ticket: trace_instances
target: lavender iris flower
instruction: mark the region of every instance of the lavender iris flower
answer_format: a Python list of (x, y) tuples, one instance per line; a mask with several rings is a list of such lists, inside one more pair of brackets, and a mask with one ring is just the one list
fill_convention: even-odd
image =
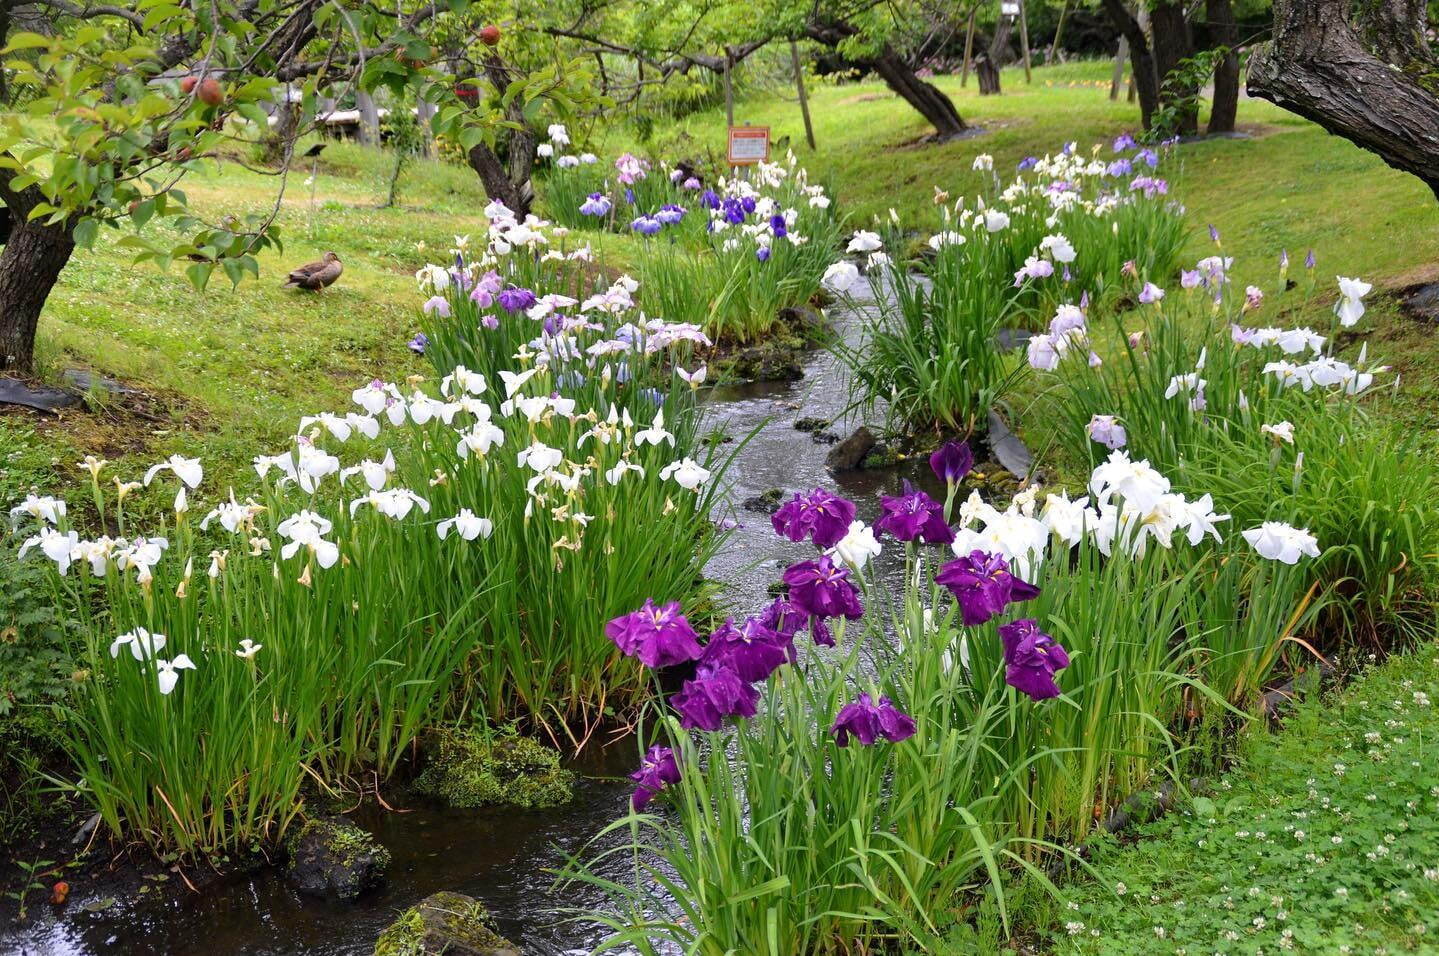
[(436, 295), (427, 300), (422, 307), (422, 311), (428, 315), (437, 315), (442, 318), (449, 318), (452, 314), (450, 302), (444, 296)]
[(904, 484), (904, 494), (900, 496), (882, 496), (881, 503), (885, 514), (874, 523), (875, 530), (889, 533), (899, 540), (908, 542), (917, 539), (930, 543), (948, 543), (954, 540), (954, 533), (944, 519), (943, 506), (921, 490), (915, 488), (906, 480)]
[(580, 213), (584, 215), (601, 217), (606, 215), (610, 212), (612, 205), (609, 199), (601, 193), (596, 192), (588, 195), (587, 199), (579, 208)]
[(756, 712), (759, 690), (728, 668), (702, 663), (698, 668), (695, 678), (685, 682), (681, 690), (671, 700), (672, 707), (681, 715), (681, 726), (687, 729), (719, 730), (725, 718), (731, 716), (752, 717)]
[(626, 188), (624, 194), (627, 202), (631, 205), (636, 205), (636, 199), (634, 191), (630, 188)]
[(847, 534), (856, 513), (855, 504), (820, 487), (805, 495), (796, 494), (793, 499), (780, 507), (772, 516), (772, 525), (776, 533), (797, 542), (809, 537), (818, 548), (831, 548)]
[(537, 300), (535, 295), (531, 290), (514, 286), (510, 286), (498, 294), (498, 301), (502, 308), (511, 313), (517, 313), (528, 309), (535, 305)]
[(674, 601), (658, 608), (652, 599), (648, 599), (640, 610), (613, 619), (607, 623), (605, 633), (626, 656), (634, 657), (650, 668), (660, 668), (697, 659), (702, 652), (697, 635), (680, 610), (680, 604)]
[(684, 218), (686, 211), (684, 208), (676, 204), (665, 204), (660, 210), (656, 212), (653, 218), (666, 226), (678, 223)]
[(1037, 164), (1038, 158), (1034, 156), (1028, 156), (1018, 163), (1018, 171), (1025, 171), (1034, 168)]
[(638, 785), (631, 801), (632, 808), (636, 811), (641, 811), (666, 785), (680, 782), (681, 775), (676, 756), (672, 748), (657, 745), (650, 748), (645, 755), (638, 770), (629, 775)]
[(1041, 590), (1013, 575), (1007, 560), (1001, 555), (975, 550), (968, 555), (945, 564), (936, 575), (935, 580), (954, 594), (965, 626), (978, 626), (1003, 613), (1010, 603), (1031, 600), (1039, 596)]
[(499, 326), (499, 321), (497, 317), (492, 315), (486, 315), (481, 320), (481, 325), (488, 330), (496, 330)]
[(1120, 158), (1110, 163), (1107, 169), (1107, 174), (1112, 177), (1116, 177), (1127, 176), (1133, 173), (1133, 164), (1131, 160), (1127, 158)]
[(738, 626), (729, 618), (711, 636), (700, 659), (701, 663), (727, 668), (737, 674), (741, 679), (751, 683), (763, 682), (778, 668), (790, 659), (792, 651), (791, 641), (768, 629), (757, 618), (749, 618)]
[(1135, 140), (1131, 134), (1125, 133), (1115, 139), (1112, 146), (1113, 151), (1117, 153), (1136, 148), (1137, 144)]
[(643, 215), (633, 220), (630, 225), (632, 230), (644, 236), (652, 236), (660, 232), (663, 226), (661, 221), (653, 217)]
[(424, 332), (419, 332), (407, 343), (407, 347), (416, 354), (423, 355), (429, 343), (428, 338)]
[(719, 196), (711, 189), (705, 189), (699, 199), (701, 205), (709, 209), (714, 210), (720, 209), (722, 204)]
[(1152, 149), (1145, 148), (1136, 154), (1136, 158), (1140, 159), (1146, 163), (1150, 168), (1156, 168), (1159, 162), (1159, 155)]
[(862, 692), (855, 701), (842, 708), (836, 717), (831, 729), (841, 747), (848, 746), (851, 735), (865, 746), (872, 746), (880, 737), (896, 744), (914, 735), (916, 729), (914, 720), (896, 708), (888, 698), (880, 697), (876, 704), (868, 694)]
[(766, 246), (762, 246), (756, 249), (755, 256), (758, 262), (764, 263), (770, 260), (772, 253), (770, 247)]
[(1059, 696), (1060, 690), (1054, 679), (1056, 672), (1070, 665), (1070, 660), (1065, 649), (1040, 630), (1035, 619), (1019, 619), (999, 627), (999, 633), (1003, 644), (1007, 683), (1037, 701)]
[(1313, 269), (1316, 265), (1316, 257), (1313, 249), (1312, 248), (1306, 253), (1305, 264), (1306, 269)]
[(835, 564), (829, 555), (821, 555), (818, 559), (799, 562), (789, 567), (784, 573), (782, 579), (788, 590), (789, 603), (796, 609), (812, 618), (832, 618), (843, 617), (853, 620), (863, 616), (863, 609), (858, 592), (850, 579), (849, 567)]

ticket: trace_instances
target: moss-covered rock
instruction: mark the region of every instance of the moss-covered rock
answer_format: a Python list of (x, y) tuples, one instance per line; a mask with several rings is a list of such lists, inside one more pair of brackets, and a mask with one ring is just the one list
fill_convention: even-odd
[(468, 808), (502, 805), (531, 809), (549, 808), (569, 802), (573, 796), (574, 775), (560, 766), (560, 756), (557, 751), (507, 729), (488, 735), (470, 729), (446, 729), (435, 732), (431, 761), (416, 782), (418, 792), (441, 798), (452, 806)]
[(376, 940), (374, 956), (519, 956), (522, 950), (494, 931), (489, 913), (483, 904), (472, 898), (455, 892), (443, 891), (434, 894), (404, 912)]
[(385, 870), (391, 862), (391, 854), (366, 831), (342, 819), (312, 818), (288, 842), (289, 861), (287, 875), (297, 889), (310, 895), (344, 901), (353, 900), (365, 891), (383, 881)]

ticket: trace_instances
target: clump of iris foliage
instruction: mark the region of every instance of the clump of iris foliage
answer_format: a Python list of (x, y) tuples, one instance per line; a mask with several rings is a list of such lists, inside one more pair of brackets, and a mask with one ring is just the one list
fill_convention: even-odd
[[(1208, 256), (1167, 292), (1146, 263), (1121, 262), (1096, 295), (1023, 306), (1027, 284), (1047, 272), (1038, 253), (1014, 277), (974, 282), (971, 295), (1049, 318), (1027, 344), (1027, 369), (994, 364), (995, 375), (1055, 375), (1055, 400), (1037, 407), (1091, 473), (1079, 495), (1027, 486), (1004, 509), (956, 492), (972, 461), (966, 447), (948, 444), (930, 462), (950, 493), (942, 504), (913, 489), (882, 499), (883, 515), (871, 528), (856, 520), (854, 504), (818, 488), (776, 511), (774, 530), (793, 541), (811, 540), (819, 554), (789, 567), (772, 606), (701, 638), (674, 603), (648, 603), (609, 624), (615, 645), (653, 670), (684, 664), (695, 672), (647, 731), (632, 812), (601, 835), (621, 845), (604, 853), (634, 860), (629, 879), (602, 878), (593, 862), (576, 862), (568, 876), (603, 887), (613, 905), (598, 917), (614, 931), (609, 944), (658, 951), (856, 952), (885, 947), (940, 952), (968, 920), (1011, 931), (1010, 882), (1058, 895), (1047, 874), (1125, 797), (1182, 778), (1192, 761), (1187, 728), (1241, 723), (1271, 685), (1378, 634), (1394, 641), (1432, 626), (1439, 491), (1427, 470), (1407, 467), (1410, 443), (1367, 417), (1366, 400), (1383, 370), (1362, 353), (1350, 364), (1332, 352), (1333, 332), (1360, 322), (1368, 283), (1341, 277), (1331, 333), (1257, 326), (1264, 290), (1229, 290), (1229, 259)], [(918, 315), (935, 288), (888, 267), (879, 234), (859, 232), (853, 251), (868, 253)], [(870, 562), (890, 540), (904, 551), (902, 574), (875, 574)], [(975, 354), (996, 348), (987, 307), (970, 316)], [(1121, 302), (1134, 305), (1108, 332), (1088, 316)], [(856, 266), (837, 263), (828, 280), (846, 291), (862, 281)], [(1119, 340), (1107, 363), (1090, 346), (1100, 333)], [(1058, 240), (1039, 243), (1063, 263), (1080, 257)], [(661, 793), (673, 812), (647, 812)], [(946, 237), (936, 250), (976, 244)]]
[(1067, 891), (1064, 903), (1053, 906), (1052, 948), (1057, 952), (1130, 953), (1144, 951), (1237, 952), (1276, 951), (1358, 953), (1431, 950), (1439, 898), (1439, 827), (1434, 813), (1438, 778), (1430, 771), (1432, 740), (1439, 726), (1432, 699), (1439, 693), (1439, 651), (1428, 641), (1364, 677), (1333, 700), (1317, 696), (1304, 700), (1281, 734), (1251, 734), (1237, 769), (1175, 812), (1138, 832), (1138, 842), (1121, 847), (1111, 838), (1097, 844), (1092, 878)]
[[(1029, 364), (1056, 383), (1057, 437), (1079, 461), (1122, 448), (1164, 470), (1179, 490), (1211, 492), (1241, 523), (1302, 522), (1331, 550), (1314, 587), (1341, 596), (1329, 613), (1342, 618), (1326, 631), (1341, 638), (1389, 633), (1413, 634), (1431, 625), (1436, 576), (1433, 558), (1439, 535), (1439, 481), (1430, 468), (1415, 468), (1416, 442), (1368, 411), (1387, 369), (1361, 349), (1352, 362), (1337, 357), (1335, 334), (1359, 327), (1370, 284), (1341, 276), (1337, 301), (1328, 328), (1286, 328), (1271, 324), (1284, 314), (1304, 312), (1315, 296), (1317, 283), (1312, 253), (1298, 282), (1290, 283), (1288, 257), (1283, 255), (1273, 287), (1238, 289), (1227, 278), (1234, 262), (1224, 255), (1214, 230), (1215, 253), (1182, 272), (1176, 289), (1135, 280), (1137, 308), (1093, 324), (1079, 310), (1059, 308), (1046, 335), (1030, 339)], [(1117, 355), (1102, 365), (1089, 358), (1089, 336), (1108, 336)]]
[[(853, 372), (852, 385), (858, 404), (870, 410), (883, 403), (892, 427), (917, 432), (930, 428), (967, 435), (1013, 387), (1019, 362), (996, 345), (1004, 328), (1041, 329), (1060, 304), (1110, 304), (1121, 295), (1124, 275), (1171, 275), (1186, 234), (1182, 206), (1168, 197), (1169, 182), (1154, 175), (1161, 153), (1120, 136), (1108, 158), (1097, 145), (1086, 157), (1070, 144), (1057, 155), (1025, 159), (1011, 182), (1001, 181), (988, 154), (977, 157), (973, 167), (989, 177), (989, 187), (982, 196), (954, 201), (936, 187), (935, 202), (943, 207), (943, 229), (928, 239), (922, 256), (907, 257), (901, 223), (892, 220), (878, 232), (860, 230), (850, 239), (846, 252), (862, 258), (863, 269), (851, 261), (833, 262), (823, 275), (824, 286), (855, 306), (873, 312), (875, 319), (858, 345), (839, 351)], [(887, 294), (870, 297), (871, 282)]]
[[(254, 478), (242, 488), (210, 488), (203, 461), (175, 456), (135, 475), (91, 457), (79, 465), (105, 533), (83, 536), (62, 500), (32, 494), (11, 512), (27, 533), (19, 557), (46, 560), (54, 604), (79, 621), (66, 638), (84, 676), (59, 707), (58, 723), (81, 793), (115, 837), (167, 851), (204, 853), (276, 841), (300, 815), (307, 780), (339, 789), (363, 773), (392, 774), (421, 731), (459, 709), (480, 719), (517, 720), (556, 739), (584, 740), (603, 719), (633, 714), (650, 692), (643, 670), (603, 638), (601, 624), (659, 586), (691, 603), (702, 600), (700, 568), (722, 536), (709, 520), (723, 463), (699, 444), (694, 385), (705, 377), (690, 356), (710, 341), (696, 325), (645, 318), (632, 297), (636, 282), (586, 279), (589, 247), (564, 248), (545, 223), (493, 206), (484, 250), (454, 249), (452, 262), (420, 270), (426, 329), (412, 344), (434, 362), (434, 375), (357, 383), (350, 406), (304, 417), (287, 447), (254, 456)], [(153, 483), (174, 490), (174, 510), (151, 526), (139, 526), (127, 511), (128, 496)]]
[[(1327, 559), (1313, 535), (1289, 525), (1238, 526), (1209, 495), (1180, 495), (1160, 470), (1117, 451), (1094, 470), (1086, 500), (1026, 488), (1002, 510), (956, 491), (972, 462), (967, 447), (949, 444), (930, 462), (950, 493), (943, 504), (914, 489), (882, 500), (883, 515), (871, 528), (854, 519), (855, 505), (820, 488), (786, 503), (772, 518), (778, 534), (814, 543), (817, 554), (785, 570), (782, 595), (756, 616), (723, 625), (702, 642), (674, 603), (645, 606), (611, 622), (607, 631), (620, 649), (654, 670), (694, 660), (696, 670), (649, 732), (631, 815), (613, 824), (602, 838), (629, 837), (609, 853), (634, 857), (633, 879), (613, 881), (578, 863), (570, 877), (602, 886), (615, 904), (600, 918), (615, 930), (611, 942), (654, 953), (674, 944), (694, 952), (855, 952), (883, 945), (937, 946), (964, 909), (986, 893), (1007, 928), (1004, 872), (1023, 871), (1048, 886), (1041, 863), (1092, 832), (1100, 809), (1179, 769), (1184, 742), (1171, 730), (1196, 709), (1242, 715), (1328, 599), (1310, 592), (1316, 564)], [(886, 546), (903, 550), (903, 575), (873, 575), (871, 561)], [(648, 803), (663, 792), (673, 812), (647, 813)]]
[(569, 134), (559, 125), (552, 127), (540, 179), (549, 214), (569, 228), (609, 229), (631, 233), (643, 240), (634, 267), (652, 311), (697, 322), (714, 339), (749, 343), (772, 329), (781, 310), (806, 305), (820, 292), (820, 280), (839, 244), (841, 225), (823, 185), (811, 181), (792, 153), (782, 162), (756, 164), (747, 172), (706, 182), (699, 171), (684, 165), (669, 167), (625, 152), (609, 167), (591, 153), (569, 153)]

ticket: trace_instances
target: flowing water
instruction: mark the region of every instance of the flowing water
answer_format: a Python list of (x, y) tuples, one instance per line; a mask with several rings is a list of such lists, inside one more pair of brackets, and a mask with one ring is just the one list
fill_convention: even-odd
[[(40, 915), (22, 932), (0, 933), (0, 955), (53, 956), (111, 953), (144, 956), (249, 956), (370, 954), (376, 936), (402, 910), (438, 890), (453, 890), (481, 899), (496, 918), (498, 930), (531, 954), (586, 953), (606, 934), (601, 927), (568, 921), (561, 911), (600, 904), (594, 889), (568, 886), (560, 899), (552, 892), (553, 872), (606, 825), (623, 814), (632, 788), (624, 777), (637, 763), (635, 744), (627, 740), (604, 750), (590, 749), (573, 768), (582, 776), (573, 803), (553, 811), (476, 810), (418, 807), (396, 814), (368, 807), (353, 816), (394, 855), (386, 885), (353, 904), (326, 904), (297, 894), (275, 867), (213, 885), (200, 894), (168, 892), (153, 902), (119, 901), (95, 913), (83, 909), (92, 899), (79, 884), (62, 916)], [(776, 487), (790, 494), (823, 484), (858, 502), (861, 517), (872, 522), (879, 509), (879, 494), (895, 492), (906, 477), (942, 494), (923, 465), (829, 475), (824, 462), (831, 447), (794, 428), (797, 418), (833, 420), (828, 430), (845, 437), (858, 424), (844, 415), (848, 400), (847, 372), (831, 353), (818, 349), (806, 355), (803, 378), (793, 383), (759, 383), (711, 390), (708, 422), (739, 441), (750, 435), (726, 473), (739, 526), (706, 572), (728, 585), (726, 600), (737, 616), (757, 610), (769, 600), (768, 588), (785, 564), (814, 553), (811, 546), (783, 541), (773, 533), (767, 515), (740, 510), (738, 503)], [(832, 309), (833, 332), (852, 344), (859, 336), (867, 313)], [(609, 876), (624, 880), (627, 863), (617, 857)]]

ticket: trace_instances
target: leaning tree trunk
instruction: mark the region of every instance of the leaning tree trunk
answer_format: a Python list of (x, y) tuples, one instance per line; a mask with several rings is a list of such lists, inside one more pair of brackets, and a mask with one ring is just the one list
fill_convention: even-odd
[[(883, 79), (887, 86), (924, 117), (935, 129), (937, 139), (942, 141), (963, 133), (967, 128), (952, 100), (937, 87), (917, 76), (907, 60), (886, 43), (875, 56), (856, 61), (856, 65), (873, 71)], [(845, 21), (831, 22), (809, 21), (805, 27), (806, 37), (832, 48), (858, 33), (858, 29)]]
[[(467, 158), (470, 166), (479, 176), (488, 198), (506, 205), (517, 217), (522, 218), (530, 212), (534, 197), (533, 187), (527, 174), (521, 179), (515, 179), (511, 170), (493, 149), (482, 142), (470, 149)], [(533, 151), (533, 137), (530, 137), (531, 151)], [(516, 145), (512, 142), (509, 147), (514, 150)]]
[(1238, 29), (1230, 0), (1206, 0), (1206, 15), (1211, 33), (1211, 41), (1215, 46), (1224, 47), (1227, 51), (1216, 65), (1214, 76), (1214, 91), (1210, 116), (1207, 130), (1210, 135), (1234, 132), (1236, 122), (1239, 85)]
[(1129, 46), (1132, 82), (1140, 104), (1142, 126), (1147, 130), (1151, 127), (1153, 115), (1159, 104), (1159, 87), (1154, 58), (1146, 32), (1122, 0), (1102, 0), (1103, 7), (1116, 27), (1125, 38)]
[(1001, 15), (996, 23), (995, 31), (988, 48), (988, 56), (990, 60), (997, 68), (1001, 68), (1011, 61), (1013, 52), (1012, 47), (1013, 18)]
[(1180, 71), (1182, 61), (1193, 56), (1194, 51), (1184, 3), (1179, 0), (1164, 0), (1155, 4), (1151, 13), (1154, 64), (1159, 84), (1159, 105), (1173, 107), (1174, 124), (1170, 132), (1176, 135), (1192, 136), (1198, 132), (1198, 90), (1192, 78), (1182, 78)]
[(917, 76), (906, 60), (886, 45), (879, 56), (866, 63), (883, 80), (887, 86), (924, 117), (935, 128), (937, 140), (946, 140), (963, 133), (967, 128), (952, 100), (936, 86)]
[(13, 226), (0, 253), (0, 370), (30, 372), (33, 366), (35, 337), (39, 318), (45, 302), (74, 250), (72, 234), (66, 226), (46, 226), (24, 221), (19, 212), (12, 209)]
[[(1429, 56), (1394, 64), (1368, 50), (1361, 36), (1373, 21), (1351, 22), (1349, 0), (1275, 0), (1273, 40), (1252, 53), (1248, 74), (1248, 92), (1318, 123), (1321, 127), (1381, 156), (1389, 165), (1417, 176), (1439, 196), (1439, 97), (1421, 78), (1436, 69)], [(1414, 19), (1407, 24), (1410, 31), (1421, 36), (1427, 24), (1423, 6), (1407, 0), (1374, 0), (1365, 9), (1384, 8), (1384, 16), (1394, 22), (1407, 10)]]

